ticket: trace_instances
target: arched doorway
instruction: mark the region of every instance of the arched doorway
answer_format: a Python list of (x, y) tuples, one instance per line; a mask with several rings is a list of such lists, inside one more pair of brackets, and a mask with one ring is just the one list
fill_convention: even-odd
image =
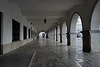
[(57, 39), (59, 43), (60, 41), (60, 28), (58, 24), (57, 31)]
[(56, 28), (54, 29), (55, 33), (54, 35), (55, 37), (55, 42), (56, 40), (56, 36), (57, 32), (56, 34)]
[(83, 36), (81, 32), (82, 30), (82, 22), (80, 17), (79, 15), (76, 23), (76, 34), (77, 32), (76, 40), (76, 44), (79, 48), (80, 47), (81, 50), (83, 46), (82, 42), (82, 38)]
[(82, 22), (80, 17), (79, 14), (75, 13), (73, 16), (71, 23), (71, 45), (75, 47), (76, 48), (78, 48), (78, 50), (82, 50), (83, 46), (83, 39), (82, 41), (83, 37), (82, 39), (83, 36), (81, 32), (82, 30)]
[(55, 29), (52, 29), (52, 32), (53, 40), (55, 40)]
[(39, 38), (46, 38), (46, 33), (44, 32), (40, 32), (39, 34)]
[(46, 45), (46, 33), (44, 32), (40, 32), (39, 35), (39, 41), (40, 45), (43, 45), (41, 46)]
[(67, 35), (66, 32), (67, 34), (67, 29), (66, 22), (64, 20), (62, 27), (62, 43), (67, 45)]
[(94, 52), (100, 52), (100, 44), (99, 46), (100, 42), (100, 2), (99, 0), (95, 7), (92, 15), (91, 24), (91, 32), (90, 30), (91, 38), (91, 51)]

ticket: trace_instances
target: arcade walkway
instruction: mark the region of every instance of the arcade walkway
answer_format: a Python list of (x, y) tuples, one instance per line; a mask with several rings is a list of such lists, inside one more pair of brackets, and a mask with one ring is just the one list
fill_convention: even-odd
[(41, 39), (38, 39), (18, 49), (7, 54), (0, 56), (0, 67), (100, 67), (100, 53), (86, 53), (82, 52), (79, 46), (75, 47), (67, 47), (66, 45), (58, 43), (54, 41), (48, 39), (44, 39), (40, 38)]

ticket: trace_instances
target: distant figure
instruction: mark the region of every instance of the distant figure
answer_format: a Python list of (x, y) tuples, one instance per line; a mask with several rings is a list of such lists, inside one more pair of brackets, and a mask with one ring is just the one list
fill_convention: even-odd
[(43, 39), (45, 36), (44, 32), (42, 35)]
[(79, 31), (78, 30), (77, 36), (78, 38), (82, 37), (82, 33)]

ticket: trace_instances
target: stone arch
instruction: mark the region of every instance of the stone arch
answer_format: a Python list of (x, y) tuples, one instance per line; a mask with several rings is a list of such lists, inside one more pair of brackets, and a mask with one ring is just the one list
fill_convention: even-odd
[(60, 26), (58, 24), (57, 31), (57, 41), (60, 42)]
[(46, 38), (46, 33), (44, 32), (40, 32), (39, 35), (40, 39), (42, 36), (42, 38)]
[[(83, 42), (83, 37), (82, 39), (83, 36), (81, 32), (83, 31), (83, 29), (81, 17), (79, 14), (80, 13), (74, 13), (73, 17), (72, 15), (71, 26), (70, 32), (71, 36), (71, 45), (76, 46), (76, 45), (80, 47), (81, 47), (82, 50)], [(80, 44), (82, 45), (79, 45)]]
[(65, 20), (62, 25), (62, 42), (63, 44), (67, 44), (67, 26)]
[(98, 1), (97, 4), (96, 4), (92, 14), (91, 23), (91, 32), (90, 30), (91, 38), (91, 51), (94, 52), (100, 52), (100, 44), (99, 46), (100, 42), (100, 1)]
[[(82, 23), (82, 21), (81, 17), (79, 13), (75, 12), (72, 16), (71, 23), (71, 27), (70, 32), (72, 33), (76, 33), (76, 22), (79, 16), (81, 20)], [(83, 23), (81, 24), (83, 25)], [(82, 27), (83, 27), (84, 26), (82, 26)]]

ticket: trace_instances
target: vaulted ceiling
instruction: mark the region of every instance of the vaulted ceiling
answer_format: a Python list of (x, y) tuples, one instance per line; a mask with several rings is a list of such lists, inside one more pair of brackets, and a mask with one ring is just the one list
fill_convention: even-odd
[[(27, 16), (28, 21), (31, 22), (32, 22), (33, 26), (35, 27), (38, 32), (43, 31), (41, 30), (47, 31), (54, 25), (57, 23), (59, 23), (61, 18), (66, 16), (67, 12), (72, 8), (74, 7), (72, 6), (79, 5), (80, 5), (84, 3), (86, 1), (84, 0), (7, 0), (9, 1), (17, 4), (21, 10), (22, 11), (22, 15), (25, 16)], [(43, 20), (45, 19), (45, 15), (46, 17), (47, 21), (46, 25)]]

